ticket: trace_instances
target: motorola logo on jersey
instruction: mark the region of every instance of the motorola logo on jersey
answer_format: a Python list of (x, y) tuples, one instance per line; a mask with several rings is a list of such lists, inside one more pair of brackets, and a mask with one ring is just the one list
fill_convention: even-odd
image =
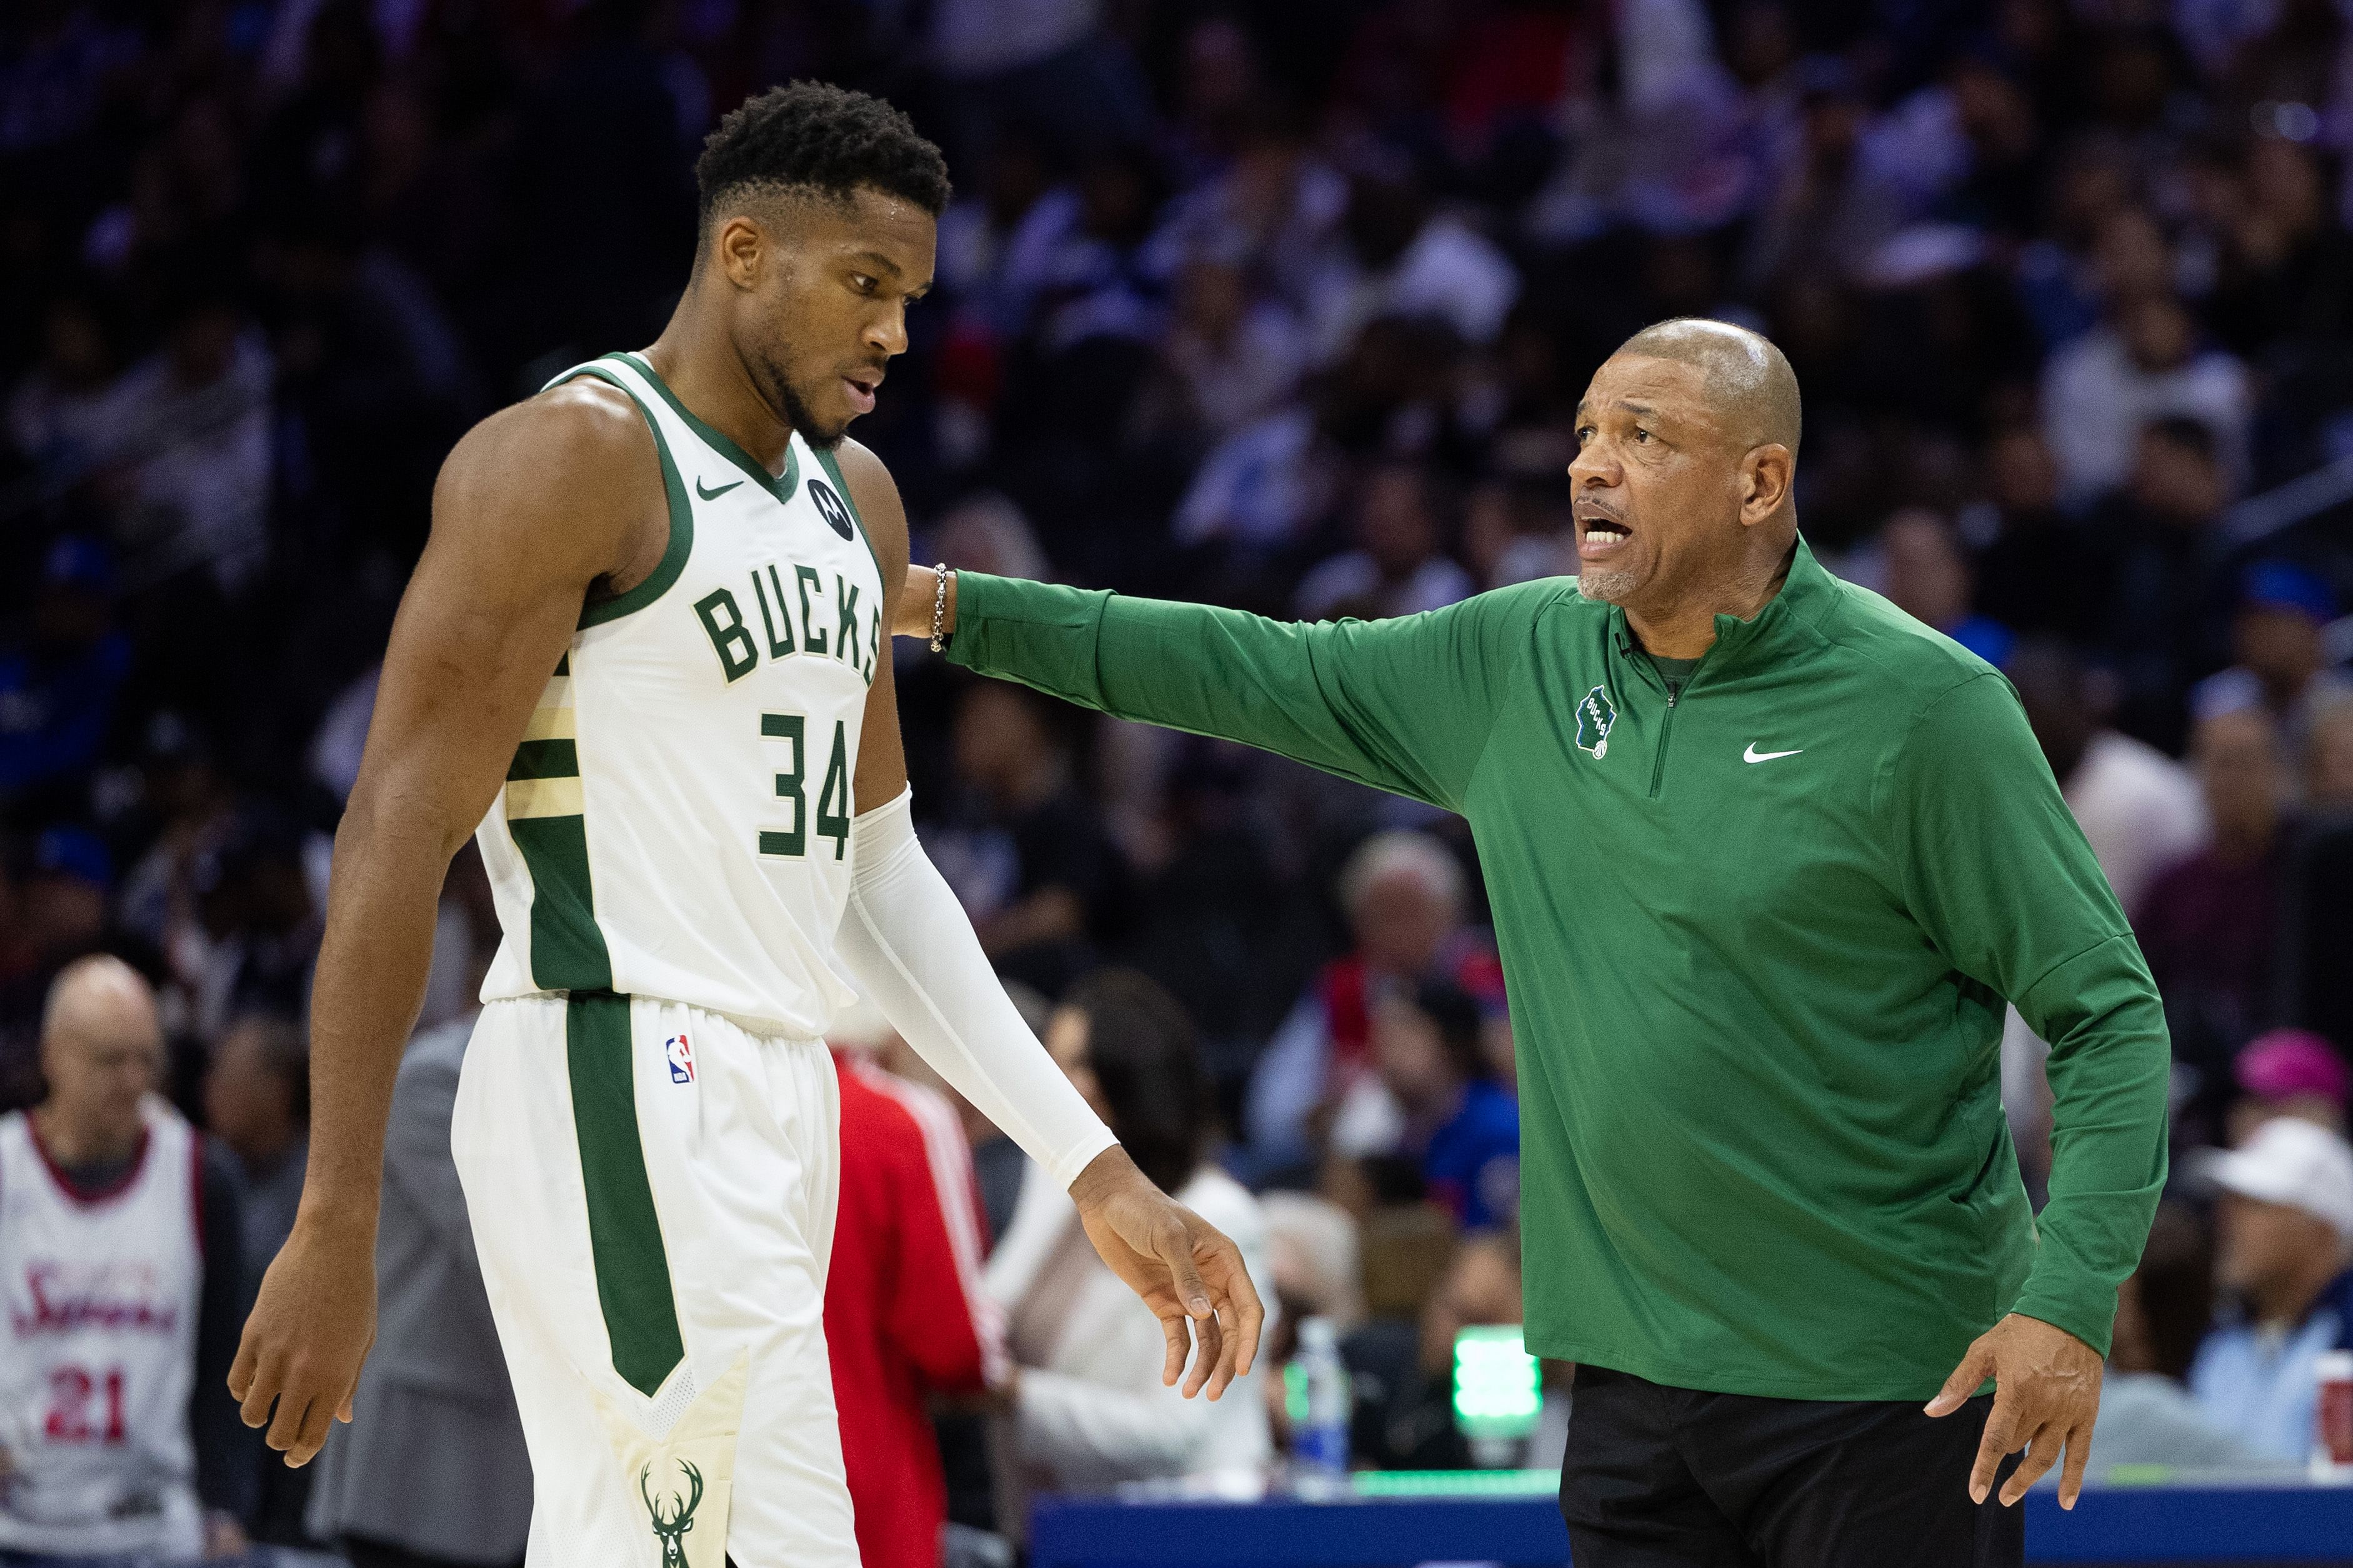
[(690, 1040), (683, 1033), (667, 1038), (664, 1048), (670, 1079), (673, 1084), (691, 1084), (694, 1081), (695, 1070)]
[(855, 537), (855, 526), (846, 502), (822, 479), (812, 479), (807, 481), (807, 489), (811, 500), (821, 515), (837, 534), (846, 541)]

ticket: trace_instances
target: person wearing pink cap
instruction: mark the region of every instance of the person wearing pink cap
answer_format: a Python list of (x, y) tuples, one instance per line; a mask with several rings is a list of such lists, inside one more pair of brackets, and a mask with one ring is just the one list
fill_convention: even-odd
[(2258, 1036), (2241, 1049), (2234, 1060), (2233, 1077), (2242, 1097), (2230, 1110), (2229, 1131), (2232, 1145), (2243, 1145), (2260, 1124), (2277, 1115), (2295, 1116), (2344, 1134), (2348, 1076), (2346, 1062), (2327, 1037), (2309, 1030), (2283, 1027)]
[(2208, 1334), (2190, 1370), (2190, 1390), (2211, 1421), (2266, 1458), (2302, 1462), (2315, 1444), (2316, 1363), (2327, 1351), (2353, 1349), (2353, 1147), (2334, 1131), (2296, 1117), (2280, 1116), (2261, 1124), (2244, 1147), (2211, 1155), (2200, 1173), (2219, 1191), (2217, 1280), (2241, 1304), (2242, 1315)]

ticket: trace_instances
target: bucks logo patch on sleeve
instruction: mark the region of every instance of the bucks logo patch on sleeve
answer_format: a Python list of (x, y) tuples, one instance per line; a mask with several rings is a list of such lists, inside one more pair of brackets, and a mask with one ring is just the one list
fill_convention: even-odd
[(1605, 687), (1597, 684), (1579, 702), (1576, 745), (1590, 753), (1598, 760), (1606, 756), (1609, 734), (1618, 714)]

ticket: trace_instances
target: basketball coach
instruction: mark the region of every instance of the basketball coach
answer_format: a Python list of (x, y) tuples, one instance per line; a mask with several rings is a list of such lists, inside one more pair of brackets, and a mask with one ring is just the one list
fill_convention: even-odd
[[(1250, 743), (1465, 816), (1487, 880), (1509, 988), (1523, 1101), (1525, 1336), (1533, 1352), (1579, 1363), (1561, 1499), (1577, 1568), (2010, 1566), (2024, 1555), (2019, 1497), (2063, 1457), (2062, 1503), (2080, 1488), (2118, 1284), (2136, 1264), (2165, 1173), (2168, 1037), (2145, 962), (2001, 675), (1955, 644), (1824, 569), (1799, 536), (1791, 488), (1800, 434), (1797, 379), (1769, 341), (1727, 323), (1679, 320), (1638, 332), (1599, 369), (1580, 406), (1572, 478), (1580, 575), (1517, 585), (1400, 620), (1291, 626), (1225, 611), (913, 567), (898, 630), (945, 642), (954, 661), (1113, 714)], [(2050, 1043), (2056, 1131), (2048, 1207), (2031, 1214), (2000, 1103), (1997, 1059), (2006, 1000)]]

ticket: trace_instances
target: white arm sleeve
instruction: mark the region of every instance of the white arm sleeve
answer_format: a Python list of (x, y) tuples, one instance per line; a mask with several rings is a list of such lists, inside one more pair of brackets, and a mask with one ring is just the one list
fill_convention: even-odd
[(852, 884), (837, 950), (890, 1022), (941, 1076), (1066, 1189), (1091, 1161), (1117, 1142), (1039, 1044), (1002, 989), (962, 907), (923, 848), (912, 825), (912, 789), (857, 817), (851, 832)]

